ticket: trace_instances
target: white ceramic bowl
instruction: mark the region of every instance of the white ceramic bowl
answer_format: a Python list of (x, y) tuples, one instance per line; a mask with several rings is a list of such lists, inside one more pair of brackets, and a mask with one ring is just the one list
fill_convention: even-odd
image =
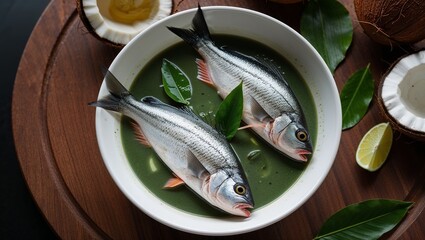
[[(254, 211), (250, 218), (231, 217), (221, 218), (203, 217), (180, 210), (165, 203), (150, 192), (141, 182), (134, 173), (127, 159), (122, 147), (120, 132), (120, 120), (116, 114), (112, 114), (102, 109), (96, 109), (96, 129), (99, 146), (105, 165), (115, 182), (121, 190), (135, 205), (149, 216), (166, 225), (187, 232), (205, 235), (228, 235), (244, 233), (262, 228), (283, 219), (302, 205), (318, 188), (328, 173), (334, 161), (339, 146), (341, 130), (341, 111), (339, 95), (332, 76), (325, 63), (317, 52), (304, 38), (291, 28), (279, 21), (266, 15), (246, 9), (220, 6), (222, 7), (204, 7), (203, 11), (211, 33), (220, 33), (236, 35), (256, 40), (265, 44), (281, 54), (297, 69), (307, 83), (313, 95), (318, 117), (318, 126), (317, 141), (312, 159), (305, 170), (296, 182), (282, 195), (272, 202)], [(129, 87), (137, 74), (150, 59), (164, 49), (182, 40), (170, 32), (165, 26), (171, 26), (189, 28), (196, 9), (191, 9), (171, 16), (158, 22), (134, 38), (130, 43), (126, 45), (111, 64), (110, 69), (125, 86)], [(99, 99), (107, 94), (106, 85), (102, 84), (99, 95)]]

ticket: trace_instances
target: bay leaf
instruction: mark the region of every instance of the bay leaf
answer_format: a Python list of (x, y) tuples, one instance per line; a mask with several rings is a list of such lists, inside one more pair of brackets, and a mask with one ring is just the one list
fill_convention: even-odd
[(345, 57), (346, 52), (352, 42), (353, 28), (349, 13), (343, 5), (336, 0), (310, 0), (302, 14), (300, 26), (300, 33), (312, 44), (322, 57), (331, 71), (333, 73), (339, 64)]
[(413, 203), (394, 200), (382, 199), (372, 199), (347, 206), (334, 214), (324, 223), (318, 234), (314, 239), (329, 240), (349, 239), (354, 240), (360, 240), (377, 239), (381, 236), (395, 227), (404, 217)]
[(241, 120), (243, 111), (243, 100), (242, 81), (238, 86), (233, 89), (222, 102), (219, 107), (216, 113), (215, 121), (217, 130), (221, 132), (225, 135), (228, 140), (231, 140), (236, 133), (240, 125)]
[(165, 91), (167, 95), (175, 101), (184, 104), (188, 105), (192, 95), (192, 88), (191, 83), (189, 79), (185, 73), (175, 64), (164, 58), (161, 69), (163, 86)]
[(352, 75), (345, 84), (342, 90), (340, 95), (342, 111), (342, 129), (344, 130), (352, 127), (358, 123), (363, 117), (366, 113), (369, 105), (373, 97), (374, 89), (374, 83), (372, 74), (370, 70), (370, 64), (368, 64), (367, 67), (359, 70)]

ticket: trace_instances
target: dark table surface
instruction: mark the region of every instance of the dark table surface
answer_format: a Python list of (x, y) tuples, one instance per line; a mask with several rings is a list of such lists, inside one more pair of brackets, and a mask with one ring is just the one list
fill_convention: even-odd
[(21, 56), (32, 30), (41, 14), (50, 1), (48, 0), (0, 0), (0, 65), (1, 72), (0, 103), (0, 151), (1, 155), (0, 164), (0, 191), (1, 195), (0, 200), (0, 239), (54, 239), (56, 236), (34, 202), (22, 175), (15, 151), (11, 123), (11, 111), (12, 91), (16, 73)]

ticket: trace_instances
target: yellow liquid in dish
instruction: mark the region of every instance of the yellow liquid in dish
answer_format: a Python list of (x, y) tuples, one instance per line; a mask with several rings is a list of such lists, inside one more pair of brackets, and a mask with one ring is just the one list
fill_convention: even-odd
[(148, 19), (154, 12), (158, 10), (158, 5), (157, 0), (111, 0), (109, 7), (109, 12), (110, 16), (114, 21), (126, 24), (132, 24), (138, 21), (142, 21)]

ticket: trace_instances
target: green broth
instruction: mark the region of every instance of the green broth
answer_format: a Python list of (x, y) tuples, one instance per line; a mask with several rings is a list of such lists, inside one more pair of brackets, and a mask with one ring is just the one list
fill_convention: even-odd
[[(305, 169), (305, 164), (294, 162), (272, 148), (266, 142), (249, 130), (239, 130), (231, 143), (240, 159), (247, 176), (255, 202), (255, 210), (271, 202), (287, 190), (299, 177)], [(166, 181), (173, 176), (169, 169), (162, 162), (152, 149), (144, 146), (135, 140), (135, 136), (131, 127), (129, 118), (124, 117), (121, 123), (122, 141), (126, 155), (134, 171), (144, 185), (155, 195), (163, 201), (179, 209), (196, 214), (207, 216), (223, 216), (221, 212), (210, 206), (186, 187), (181, 187), (171, 190), (167, 190), (162, 188)], [(166, 96), (165, 92), (162, 88), (161, 69), (162, 60), (165, 58), (178, 65), (187, 75), (191, 81), (193, 89), (193, 95), (191, 101), (194, 111), (200, 115), (212, 118), (221, 100), (214, 88), (208, 86), (197, 79), (197, 70), (195, 59), (199, 57), (195, 51), (185, 43), (181, 42), (161, 52), (146, 65), (137, 76), (130, 89), (133, 95), (137, 98), (150, 95), (154, 96), (169, 104), (176, 105), (171, 99)], [(301, 105), (306, 116), (308, 127), (314, 143), (317, 132), (317, 116), (312, 96), (305, 82), (291, 64), (277, 53), (263, 44), (243, 38), (225, 35), (214, 35), (214, 39), (218, 46), (225, 46), (248, 55), (270, 59), (274, 61), (282, 70), (286, 79), (295, 93)], [(254, 157), (247, 157), (252, 151), (259, 153)]]

